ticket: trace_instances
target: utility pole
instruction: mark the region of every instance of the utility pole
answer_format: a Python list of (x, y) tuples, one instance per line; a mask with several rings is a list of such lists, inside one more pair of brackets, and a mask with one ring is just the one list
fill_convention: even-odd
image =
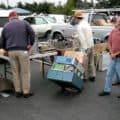
[(9, 8), (9, 0), (7, 0), (7, 8)]
[(93, 9), (95, 5), (94, 3), (94, 0), (91, 0), (92, 5)]

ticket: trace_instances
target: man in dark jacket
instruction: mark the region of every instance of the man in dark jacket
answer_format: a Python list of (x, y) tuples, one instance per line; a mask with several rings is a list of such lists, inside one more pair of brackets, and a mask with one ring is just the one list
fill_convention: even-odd
[(11, 65), (13, 76), (13, 81), (15, 89), (15, 93), (16, 97), (20, 97), (23, 95), (26, 99), (34, 94), (30, 92), (30, 66), (29, 55), (29, 51), (31, 48), (34, 42), (35, 38), (35, 34), (33, 30), (29, 24), (25, 21), (21, 20), (18, 19), (18, 17), (17, 13), (13, 11), (9, 15), (9, 21), (4, 27), (2, 31), (1, 38), (1, 44), (0, 42), (1, 47), (5, 49), (8, 53), (9, 58), (10, 56)]

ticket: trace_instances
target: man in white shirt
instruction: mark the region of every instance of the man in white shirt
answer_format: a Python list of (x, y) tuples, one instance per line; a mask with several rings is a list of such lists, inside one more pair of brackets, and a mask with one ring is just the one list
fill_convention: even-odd
[(88, 80), (89, 79), (91, 81), (95, 81), (96, 73), (94, 61), (93, 48), (94, 44), (92, 32), (91, 26), (89, 25), (87, 21), (84, 20), (84, 15), (81, 11), (76, 11), (74, 14), (76, 24), (77, 22), (76, 28), (77, 26), (77, 34), (76, 34), (78, 39), (80, 43), (80, 50), (84, 50), (86, 52), (88, 59), (85, 66), (86, 67), (85, 70), (85, 75), (84, 80)]

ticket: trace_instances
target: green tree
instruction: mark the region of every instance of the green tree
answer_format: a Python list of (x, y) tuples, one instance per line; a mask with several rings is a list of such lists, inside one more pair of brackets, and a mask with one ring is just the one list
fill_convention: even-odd
[(101, 8), (106, 8), (119, 7), (120, 5), (120, 0), (97, 0), (98, 2), (96, 5), (96, 7)]
[(75, 8), (76, 4), (76, 0), (68, 0), (64, 8), (64, 12), (66, 15), (70, 15), (71, 14), (73, 9)]
[(17, 7), (20, 8), (24, 8), (24, 4), (23, 6), (22, 2), (18, 2)]
[(1, 3), (3, 4), (0, 4), (0, 8), (5, 9), (6, 9), (6, 8), (5, 4)]

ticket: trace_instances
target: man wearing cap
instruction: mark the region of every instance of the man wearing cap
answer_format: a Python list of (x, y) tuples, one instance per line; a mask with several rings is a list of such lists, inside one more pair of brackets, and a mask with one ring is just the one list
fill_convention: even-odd
[(16, 97), (20, 97), (22, 96), (25, 98), (27, 98), (33, 95), (34, 94), (30, 92), (30, 66), (29, 55), (28, 53), (31, 48), (32, 44), (33, 45), (35, 38), (35, 34), (33, 30), (29, 24), (25, 21), (21, 20), (18, 19), (18, 16), (16, 12), (12, 11), (9, 15), (9, 21), (4, 27), (2, 31), (1, 38), (1, 42), (0, 40), (1, 46), (1, 47), (5, 49), (8, 53), (9, 58), (10, 56), (11, 65), (13, 76), (13, 81), (15, 89), (15, 93)]
[(91, 27), (88, 23), (88, 22), (84, 20), (84, 14), (80, 11), (76, 11), (74, 14), (75, 19), (75, 23), (77, 23), (77, 33), (76, 35), (80, 43), (80, 49), (85, 51), (87, 54), (88, 59), (85, 66), (85, 75), (84, 80), (90, 79), (88, 80), (92, 81), (95, 81), (96, 73), (94, 61), (93, 49), (92, 49), (94, 45), (92, 32)]

